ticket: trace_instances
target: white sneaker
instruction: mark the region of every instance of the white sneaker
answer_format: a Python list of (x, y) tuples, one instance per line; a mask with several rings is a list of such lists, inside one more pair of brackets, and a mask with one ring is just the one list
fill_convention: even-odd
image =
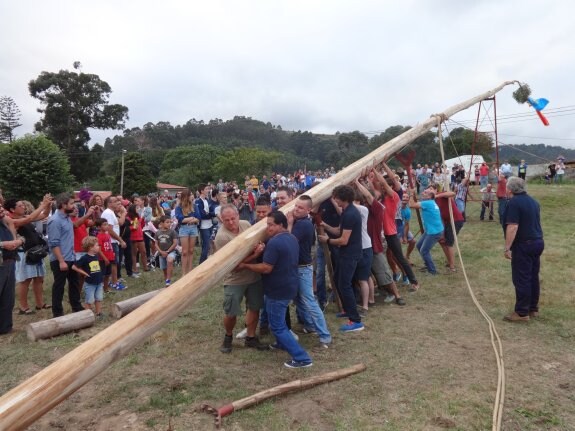
[(298, 340), (299, 342), (299, 336), (291, 330), (290, 331), (290, 332), (297, 342)]
[(238, 339), (245, 339), (247, 336), (247, 328), (245, 328), (240, 332), (236, 335), (237, 340)]
[(391, 294), (388, 294), (384, 300), (385, 303), (390, 303), (394, 301), (395, 300), (395, 296)]

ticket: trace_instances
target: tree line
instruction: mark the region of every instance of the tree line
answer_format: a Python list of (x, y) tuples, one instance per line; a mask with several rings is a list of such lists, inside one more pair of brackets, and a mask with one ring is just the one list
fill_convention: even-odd
[[(318, 134), (307, 131), (286, 131), (281, 126), (240, 115), (226, 121), (218, 118), (205, 121), (193, 118), (184, 124), (174, 125), (167, 121), (149, 122), (140, 127), (124, 128), (129, 114), (128, 106), (110, 103), (111, 86), (97, 75), (83, 72), (80, 62), (74, 62), (74, 70), (45, 71), (28, 83), (29, 94), (39, 101), (42, 117), (35, 127), (36, 137), (30, 136), (14, 141), (14, 129), (19, 126), (19, 110), (12, 99), (0, 104), (1, 140), (12, 144), (1, 147), (3, 162), (12, 157), (15, 161), (29, 160), (39, 147), (51, 155), (54, 148), (62, 154), (61, 163), (66, 162), (68, 168), (58, 172), (60, 179), (55, 184), (50, 183), (52, 163), (44, 167), (33, 165), (36, 172), (50, 185), (36, 195), (41, 197), (46, 191), (57, 192), (59, 188), (88, 186), (93, 189), (118, 191), (120, 180), (122, 154), (124, 154), (124, 190), (126, 194), (133, 192), (144, 193), (154, 189), (157, 181), (189, 186), (219, 178), (240, 180), (245, 175), (279, 172), (292, 172), (298, 169), (318, 170), (333, 166), (339, 169), (363, 156), (393, 138), (408, 130), (410, 126), (396, 125), (370, 137), (359, 131)], [(446, 158), (470, 153), (474, 138), (474, 131), (456, 127), (444, 139)], [(428, 132), (409, 145), (406, 150), (415, 150), (418, 162), (431, 163), (440, 160), (436, 133)], [(89, 128), (122, 131), (102, 144), (90, 145)], [(493, 141), (489, 135), (479, 133), (474, 152), (488, 158), (493, 153)], [(5, 169), (0, 176), (0, 186), (9, 191), (17, 191)], [(29, 194), (38, 192), (29, 187)], [(29, 164), (20, 169), (31, 169)]]

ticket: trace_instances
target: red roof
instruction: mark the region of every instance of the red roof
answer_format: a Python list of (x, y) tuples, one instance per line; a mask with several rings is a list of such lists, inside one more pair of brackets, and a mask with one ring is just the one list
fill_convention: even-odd
[(158, 189), (184, 189), (187, 187), (183, 186), (175, 185), (164, 183), (157, 182), (156, 186), (157, 186)]

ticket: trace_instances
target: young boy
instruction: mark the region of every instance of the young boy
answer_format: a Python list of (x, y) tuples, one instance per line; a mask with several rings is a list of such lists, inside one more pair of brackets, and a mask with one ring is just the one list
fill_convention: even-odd
[(109, 285), (109, 283), (111, 272), (111, 266), (112, 262), (115, 262), (115, 256), (111, 241), (111, 237), (109, 233), (110, 226), (107, 220), (103, 218), (97, 218), (95, 224), (98, 230), (97, 239), (100, 246), (99, 259), (101, 263), (102, 271), (104, 277), (103, 281), (104, 285), (104, 293), (111, 292), (110, 287), (118, 290), (118, 284)]
[(104, 278), (99, 259), (100, 250), (100, 246), (97, 238), (89, 236), (82, 239), (82, 247), (86, 254), (81, 257), (71, 268), (85, 277), (84, 287), (85, 295), (85, 303), (84, 308), (89, 309), (95, 312), (97, 318), (102, 318), (101, 305), (103, 298), (103, 278)]
[(170, 217), (166, 215), (160, 217), (158, 226), (159, 228), (156, 234), (156, 240), (158, 247), (160, 256), (159, 257), (160, 267), (163, 271), (165, 280), (165, 287), (169, 287), (171, 283), (171, 280), (175, 257), (175, 250), (178, 244), (177, 233), (171, 229), (171, 225), (172, 221)]

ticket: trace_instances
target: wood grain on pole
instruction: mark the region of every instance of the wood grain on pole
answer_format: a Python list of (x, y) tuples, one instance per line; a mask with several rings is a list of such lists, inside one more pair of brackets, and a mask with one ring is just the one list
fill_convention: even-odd
[(147, 302), (154, 297), (164, 289), (160, 289), (152, 291), (130, 298), (120, 302), (112, 304), (111, 313), (115, 318), (119, 319), (125, 316)]
[[(124, 356), (140, 343), (178, 315), (192, 304), (209, 289), (214, 286), (244, 258), (252, 252), (254, 246), (265, 237), (266, 220), (263, 220), (241, 234), (185, 276), (125, 317), (102, 331), (46, 368), (0, 397), (0, 430), (17, 430), (25, 428), (103, 371), (111, 364)], [(439, 124), (442, 117), (447, 118), (495, 94), (514, 81), (507, 81), (494, 89), (449, 108), (440, 115), (435, 115), (388, 142), (305, 193), (318, 203), (330, 197), (333, 188), (337, 185), (350, 183), (358, 176), (363, 168), (381, 162), (385, 157), (398, 151), (418, 137)], [(285, 213), (294, 207), (293, 201), (282, 208)]]
[(32, 341), (48, 338), (93, 326), (95, 323), (95, 314), (90, 310), (82, 310), (84, 311), (77, 312), (47, 320), (31, 323), (26, 326), (27, 338)]

